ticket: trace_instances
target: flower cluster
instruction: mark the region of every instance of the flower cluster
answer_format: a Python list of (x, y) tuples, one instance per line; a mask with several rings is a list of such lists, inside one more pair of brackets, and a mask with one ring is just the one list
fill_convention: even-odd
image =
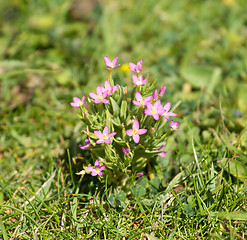
[(180, 131), (178, 122), (171, 121), (169, 127), (166, 126), (167, 121), (172, 117), (178, 115), (170, 111), (171, 107), (171, 102), (167, 102), (163, 106), (160, 99), (165, 93), (166, 89), (165, 85), (160, 87), (159, 91), (153, 89), (152, 85), (148, 83), (148, 79), (142, 75), (143, 63), (142, 59), (136, 64), (129, 62), (129, 69), (136, 73), (132, 75), (133, 90), (131, 95), (134, 99), (132, 101), (128, 94), (127, 87), (115, 85), (112, 76), (113, 69), (121, 65), (117, 64), (118, 56), (112, 62), (106, 55), (104, 59), (106, 67), (109, 71), (109, 77), (105, 81), (104, 86), (97, 86), (96, 93), (90, 92), (86, 102), (85, 94), (81, 99), (74, 96), (71, 106), (80, 108), (81, 112), (81, 119), (87, 126), (87, 131), (83, 131), (87, 136), (85, 141), (85, 145), (79, 145), (80, 149), (92, 151), (92, 157), (95, 161), (94, 167), (90, 166), (85, 168), (85, 171), (89, 173), (93, 176), (103, 176), (102, 170), (111, 172), (108, 182), (118, 181), (120, 182), (128, 176), (135, 174), (138, 178), (143, 175), (143, 170), (152, 157), (158, 156), (165, 157), (167, 153), (163, 150), (167, 136), (174, 130)]

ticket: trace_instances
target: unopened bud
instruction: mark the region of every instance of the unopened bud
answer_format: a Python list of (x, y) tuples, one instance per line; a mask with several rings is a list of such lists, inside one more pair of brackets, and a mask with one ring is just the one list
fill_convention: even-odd
[(158, 90), (155, 90), (152, 96), (154, 100), (158, 100), (159, 95), (158, 94)]
[(123, 91), (123, 95), (126, 96), (127, 96), (127, 87), (122, 87)]
[(161, 86), (159, 91), (159, 95), (161, 98), (164, 94), (166, 89), (166, 87), (164, 84), (163, 86)]
[(152, 127), (150, 130), (150, 131), (153, 135), (155, 132), (155, 128)]

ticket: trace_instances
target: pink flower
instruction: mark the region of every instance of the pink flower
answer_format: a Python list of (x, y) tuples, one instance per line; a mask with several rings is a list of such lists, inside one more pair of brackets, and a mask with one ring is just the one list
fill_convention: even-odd
[(158, 154), (157, 155), (161, 157), (166, 157), (166, 154), (169, 152), (162, 152)]
[(143, 61), (142, 59), (135, 65), (134, 63), (130, 62), (129, 65), (130, 66), (129, 69), (133, 71), (138, 73), (142, 71), (142, 67)]
[(86, 95), (83, 95), (82, 100), (78, 99), (80, 98), (74, 97), (73, 100), (74, 102), (69, 103), (71, 104), (71, 106), (75, 107), (79, 107), (86, 104), (85, 97), (86, 99)]
[(161, 86), (159, 91), (159, 95), (161, 98), (164, 94), (166, 89), (166, 87), (164, 84), (163, 86)]
[(128, 136), (132, 136), (135, 143), (138, 143), (140, 139), (140, 136), (139, 135), (145, 134), (147, 131), (147, 129), (139, 129), (139, 122), (137, 118), (136, 118), (133, 123), (132, 128), (133, 129), (128, 129), (126, 132), (126, 133)]
[(168, 103), (164, 105), (163, 109), (165, 110), (162, 114), (162, 116), (168, 120), (169, 120), (169, 116), (176, 116), (178, 115), (172, 112), (169, 112), (171, 105), (171, 104), (169, 101)]
[(112, 69), (120, 66), (120, 64), (116, 65), (118, 58), (118, 56), (116, 56), (114, 60), (111, 62), (109, 58), (106, 56), (104, 57), (105, 65), (106, 65), (108, 69)]
[(96, 136), (97, 137), (100, 139), (95, 142), (98, 144), (105, 142), (106, 144), (110, 144), (111, 142), (110, 138), (115, 135), (116, 135), (116, 132), (114, 132), (110, 134), (108, 134), (109, 132), (109, 127), (106, 125), (104, 128), (103, 133), (102, 133), (99, 131), (94, 131), (94, 133)]
[(160, 100), (159, 100), (155, 102), (153, 106), (150, 102), (147, 102), (147, 108), (149, 109), (144, 110), (144, 112), (146, 115), (150, 115), (154, 117), (153, 118), (156, 120), (159, 120), (159, 115), (160, 115), (165, 111), (162, 107), (161, 102), (160, 104)]
[(143, 99), (143, 98), (139, 92), (136, 92), (135, 96), (137, 100), (137, 101), (132, 100), (134, 101), (132, 101), (134, 105), (145, 107), (146, 107), (147, 102), (151, 100), (152, 98), (152, 96), (149, 96)]
[(166, 142), (159, 148), (155, 150), (158, 151), (162, 150), (162, 149), (166, 144)]
[(84, 150), (88, 149), (91, 145), (91, 144), (89, 140), (90, 139), (85, 139), (85, 145), (81, 145), (80, 143), (79, 147), (83, 150)]
[[(156, 155), (158, 156), (165, 157), (168, 152), (162, 152), (158, 154)], [(162, 149), (166, 144), (166, 142), (159, 148), (155, 150), (158, 151), (162, 150)]]
[(158, 95), (158, 90), (155, 90), (152, 96), (152, 97), (154, 100), (158, 100), (159, 94)]
[(97, 94), (90, 92), (89, 95), (91, 98), (95, 99), (94, 102), (95, 103), (97, 104), (101, 102), (107, 104), (109, 103), (109, 100), (105, 99), (107, 96), (107, 91), (104, 91), (104, 88), (100, 86), (97, 86), (97, 91), (96, 89)]
[(171, 129), (176, 131), (180, 131), (182, 130), (178, 129), (179, 122), (175, 122), (171, 121), (170, 125)]
[(137, 177), (142, 177), (143, 176), (143, 172), (139, 172), (138, 174), (137, 172)]
[(118, 85), (116, 85), (112, 87), (111, 86), (108, 80), (106, 80), (105, 83), (105, 87), (103, 88), (104, 90), (102, 91), (107, 91), (107, 95), (110, 96), (111, 96), (113, 92), (114, 92), (118, 89)]
[(97, 160), (96, 159), (95, 164), (94, 168), (93, 166), (88, 166), (87, 169), (89, 171), (91, 171), (91, 175), (94, 176), (98, 175), (101, 176), (103, 175), (102, 170), (106, 169), (105, 168), (105, 165), (99, 166), (99, 161)]
[(134, 73), (132, 76), (133, 81), (132, 81), (135, 85), (140, 86), (144, 86), (145, 84), (145, 83), (148, 79), (143, 80), (143, 75), (140, 75), (138, 78)]
[(124, 154), (128, 155), (129, 153), (129, 149), (127, 145), (126, 149), (122, 148), (122, 150), (124, 153)]

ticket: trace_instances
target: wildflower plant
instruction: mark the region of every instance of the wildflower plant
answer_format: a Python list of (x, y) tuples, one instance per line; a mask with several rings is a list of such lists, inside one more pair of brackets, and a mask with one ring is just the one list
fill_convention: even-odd
[(121, 186), (124, 187), (131, 181), (133, 174), (135, 178), (143, 176), (146, 167), (156, 156), (165, 157), (167, 153), (163, 149), (165, 146), (168, 135), (174, 131), (179, 131), (178, 127), (179, 123), (171, 121), (169, 125), (166, 121), (170, 121), (169, 117), (177, 116), (175, 113), (170, 112), (171, 102), (166, 102), (163, 108), (160, 98), (165, 94), (166, 86), (161, 86), (159, 91), (154, 89), (154, 84), (149, 82), (142, 74), (143, 62), (142, 58), (136, 65), (130, 62), (129, 67), (135, 74), (132, 75), (132, 85), (129, 89), (123, 86), (115, 85), (112, 75), (112, 71), (121, 65), (117, 64), (118, 56), (112, 61), (105, 55), (105, 64), (109, 71), (109, 76), (103, 86), (97, 86), (96, 93), (90, 92), (89, 97), (83, 96), (81, 100), (77, 97), (74, 97), (71, 106), (80, 108), (81, 113), (80, 118), (86, 126), (82, 132), (86, 135), (85, 145), (78, 145), (83, 150), (91, 151), (91, 161), (85, 164), (83, 173), (87, 173), (97, 177), (102, 181), (117, 187)]

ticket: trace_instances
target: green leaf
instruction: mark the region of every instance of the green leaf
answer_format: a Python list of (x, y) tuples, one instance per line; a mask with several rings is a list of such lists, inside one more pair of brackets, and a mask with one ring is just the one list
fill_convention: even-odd
[(120, 109), (118, 105), (114, 99), (110, 97), (111, 104), (113, 112), (114, 117), (115, 116), (118, 116), (120, 112)]
[(184, 79), (190, 83), (193, 87), (201, 88), (205, 88), (209, 86), (209, 92), (212, 92), (221, 78), (221, 69), (206, 65), (183, 65), (180, 70), (180, 73)]
[(184, 210), (187, 215), (192, 216), (193, 216), (194, 212), (193, 214), (193, 209), (192, 209), (190, 204), (185, 204), (184, 206)]
[[(219, 159), (218, 163), (220, 167), (224, 167), (226, 171), (228, 171), (233, 175), (243, 181), (246, 181), (247, 179), (247, 166), (246, 166), (241, 162), (237, 159), (230, 159), (224, 158), (220, 160)], [(227, 167), (226, 166), (227, 162), (229, 164), (229, 168)]]
[(121, 121), (124, 122), (126, 118), (127, 110), (127, 101), (125, 100), (123, 100), (121, 104), (121, 108), (120, 115)]

